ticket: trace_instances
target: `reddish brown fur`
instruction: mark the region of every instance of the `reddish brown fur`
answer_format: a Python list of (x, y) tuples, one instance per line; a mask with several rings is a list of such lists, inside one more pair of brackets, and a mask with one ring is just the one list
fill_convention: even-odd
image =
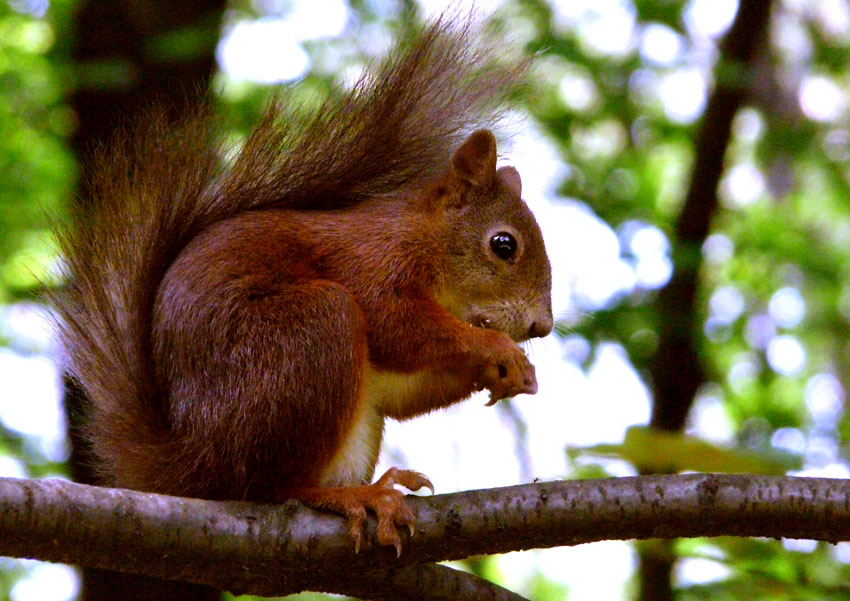
[[(473, 47), (467, 28), (442, 22), (422, 30), (341, 100), (328, 102), (310, 123), (283, 124), (277, 107), (270, 109), (230, 170), (221, 170), (218, 149), (211, 146), (212, 121), (203, 115), (172, 131), (155, 118), (132, 142), (121, 142), (102, 157), (102, 171), (93, 177), (94, 205), (82, 208), (61, 238), (73, 280), (58, 304), (72, 371), (92, 399), (89, 430), (105, 483), (186, 496), (274, 501), (291, 495), (354, 516), (364, 505), (385, 512), (370, 501), (373, 492), (328, 492), (323, 483), (366, 484), (373, 474), (384, 416), (403, 419), (454, 403), (487, 387), (493, 399), (536, 390), (534, 370), (514, 341), (546, 334), (551, 328), (549, 265), (536, 223), (519, 196), (519, 177), (513, 169), (495, 170), (495, 141), (489, 131), (477, 131), (460, 145), (471, 124), (487, 116), (516, 82), (523, 66), (478, 71), (493, 57)], [(494, 232), (507, 230), (516, 236), (520, 246), (509, 262), (495, 257), (488, 243)], [(387, 479), (419, 487), (428, 481), (400, 471)], [(391, 504), (388, 514), (406, 524), (405, 509)], [(399, 543), (386, 532), (381, 542)]]

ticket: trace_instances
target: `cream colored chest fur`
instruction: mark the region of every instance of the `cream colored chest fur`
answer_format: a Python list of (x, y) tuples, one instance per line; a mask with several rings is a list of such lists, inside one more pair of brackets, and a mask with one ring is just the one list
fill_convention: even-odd
[(403, 406), (421, 390), (425, 380), (431, 376), (427, 373), (405, 374), (376, 370), (370, 366), (366, 370), (359, 407), (351, 428), (339, 449), (324, 471), (320, 480), (321, 486), (349, 486), (369, 483), (372, 479), (377, 461), (384, 429), (385, 414), (396, 412), (391, 409), (396, 406)]

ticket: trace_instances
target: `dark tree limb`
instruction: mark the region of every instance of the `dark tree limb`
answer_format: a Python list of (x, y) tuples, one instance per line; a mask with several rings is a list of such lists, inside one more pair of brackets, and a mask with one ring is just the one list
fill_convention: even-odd
[[(449, 579), (447, 569), (428, 563), (480, 554), (579, 544), (593, 541), (708, 536), (745, 536), (805, 538), (834, 542), (850, 539), (850, 481), (833, 479), (695, 474), (544, 483), (409, 499), (420, 527), (397, 560), (393, 549), (375, 547), (370, 541), (355, 555), (343, 518), (311, 511), (293, 500), (276, 506), (185, 499), (55, 481), (0, 479), (0, 553), (197, 583), (238, 592), (271, 596), (311, 589), (383, 599), (381, 591), (403, 591), (407, 598), (457, 598), (517, 599), (457, 571)], [(432, 594), (428, 587), (443, 582)]]
[(527, 601), (525, 598), (490, 582), (468, 573), (435, 564), (423, 564), (373, 572), (349, 577), (348, 581), (330, 591), (373, 601), (397, 601), (401, 599), (413, 601)]
[[(214, 55), (226, 2), (222, 0), (83, 0), (74, 4), (74, 36), (60, 36), (61, 44), (71, 44), (71, 55), (75, 66), (76, 86), (69, 99), (77, 119), (77, 127), (69, 142), (84, 174), (91, 171), (88, 164), (92, 150), (110, 141), (121, 126), (132, 122), (155, 104), (166, 110), (170, 119), (178, 120), (205, 98), (216, 64)], [(216, 600), (222, 595), (217, 591), (204, 591), (196, 587), (171, 585), (109, 572), (83, 570), (80, 601), (101, 601), (115, 599), (127, 601), (187, 601)], [(82, 431), (86, 402), (83, 392), (67, 379), (64, 399), (72, 449), (69, 465), (75, 481), (96, 483), (95, 466)], [(88, 178), (82, 177), (79, 183), (78, 196), (89, 197)]]
[(681, 431), (697, 390), (705, 381), (698, 351), (701, 326), (697, 295), (702, 258), (702, 247), (710, 231), (710, 226), (718, 207), (717, 189), (724, 169), (725, 154), (731, 134), (733, 120), (747, 96), (746, 77), (759, 45), (765, 38), (772, 2), (761, 0), (741, 0), (735, 22), (721, 44), (716, 86), (708, 98), (706, 109), (696, 143), (693, 172), (683, 207), (676, 221), (674, 235), (674, 273), (672, 279), (660, 292), (656, 303), (658, 314), (664, 317), (659, 329), (659, 346), (650, 367), (654, 396), (651, 426), (667, 431)]
[[(671, 280), (659, 293), (656, 304), (657, 315), (663, 316), (658, 329), (658, 347), (649, 367), (654, 400), (650, 423), (652, 427), (671, 432), (682, 430), (698, 389), (705, 383), (705, 368), (700, 358), (701, 318), (697, 297), (702, 263), (701, 251), (718, 208), (717, 190), (724, 168), (726, 150), (731, 136), (733, 119), (744, 102), (759, 48), (765, 43), (772, 5), (771, 0), (741, 0), (735, 20), (721, 43), (714, 88), (707, 100), (706, 108), (696, 140), (693, 172), (683, 207), (676, 221), (672, 238), (674, 271)], [(662, 553), (651, 557), (640, 554), (641, 591), (639, 595), (640, 601), (668, 601), (673, 598), (672, 583), (673, 553)]]

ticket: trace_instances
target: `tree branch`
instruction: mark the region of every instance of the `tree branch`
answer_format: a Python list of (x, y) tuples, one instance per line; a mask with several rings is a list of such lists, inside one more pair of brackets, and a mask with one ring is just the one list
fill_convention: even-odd
[[(383, 586), (405, 591), (406, 598), (425, 598), (425, 587), (448, 578), (454, 582), (442, 591), (444, 598), (461, 598), (462, 588), (480, 586), (460, 572), (448, 573), (445, 567), (419, 565), (478, 554), (578, 544), (600, 540), (691, 537), (720, 535), (804, 538), (831, 541), (850, 540), (850, 481), (834, 479), (695, 474), (544, 483), (409, 499), (419, 527), (398, 560), (393, 550), (372, 545), (374, 529), (367, 531), (368, 541), (356, 556), (342, 517), (315, 512), (292, 500), (276, 506), (231, 502), (213, 502), (86, 486), (63, 481), (0, 479), (0, 555), (41, 559), (205, 584), (239, 593), (280, 596), (305, 589), (373, 597)], [(517, 599), (509, 593), (489, 589), (478, 598)]]
[(379, 570), (363, 575), (348, 576), (347, 581), (324, 592), (334, 592), (372, 601), (396, 601), (400, 599), (430, 601), (528, 601), (524, 598), (499, 586), (468, 573), (435, 564), (425, 564), (412, 566)]

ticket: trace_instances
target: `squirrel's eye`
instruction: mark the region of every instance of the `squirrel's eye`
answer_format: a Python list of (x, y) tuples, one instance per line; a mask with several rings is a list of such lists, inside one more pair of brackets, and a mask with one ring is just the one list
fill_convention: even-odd
[(505, 231), (496, 233), (490, 240), (490, 246), (492, 251), (502, 260), (509, 261), (513, 258), (517, 248), (517, 242), (513, 235)]

